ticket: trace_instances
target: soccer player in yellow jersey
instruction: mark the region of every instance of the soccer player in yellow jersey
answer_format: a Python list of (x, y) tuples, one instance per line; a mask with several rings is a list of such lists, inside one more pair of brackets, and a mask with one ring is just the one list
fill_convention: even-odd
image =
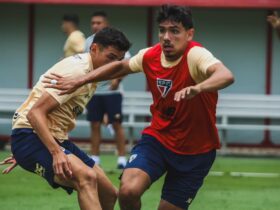
[(80, 31), (78, 27), (79, 25), (79, 17), (76, 15), (72, 15), (68, 14), (63, 16), (63, 19), (61, 27), (62, 27), (62, 31), (68, 36), (66, 41), (65, 42), (63, 50), (64, 52), (64, 57), (72, 56), (73, 55), (84, 52), (85, 42), (85, 38), (84, 34)]
[[(68, 132), (75, 127), (75, 119), (83, 110), (96, 89), (97, 83), (86, 84), (72, 93), (61, 96), (57, 90), (49, 88), (44, 88), (41, 77), (30, 93), (29, 97), (26, 100), (17, 110), (13, 118), (13, 128), (11, 138), (11, 149), (14, 157), (18, 164), (26, 170), (37, 174), (46, 179), (53, 188), (63, 187), (69, 194), (75, 189), (78, 193), (78, 199), (81, 210), (113, 210), (115, 202), (117, 198), (117, 191), (101, 169), (96, 165), (94, 161), (76, 146), (72, 142), (68, 141)], [(90, 53), (79, 54), (64, 59), (53, 66), (45, 74), (56, 73), (66, 76), (73, 76), (78, 78), (105, 64), (122, 59), (131, 45), (123, 33), (115, 29), (109, 28), (105, 28), (96, 34), (95, 38), (92, 44)], [(52, 83), (56, 83), (55, 79)]]

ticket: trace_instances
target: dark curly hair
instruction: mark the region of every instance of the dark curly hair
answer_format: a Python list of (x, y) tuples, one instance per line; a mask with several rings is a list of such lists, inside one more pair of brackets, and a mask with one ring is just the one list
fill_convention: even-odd
[(127, 38), (124, 34), (124, 33), (114, 28), (110, 27), (107, 27), (97, 32), (94, 38), (93, 43), (97, 43), (106, 48), (107, 47), (112, 46), (121, 51), (128, 51), (131, 45), (131, 44)]
[(185, 29), (189, 29), (194, 27), (191, 10), (189, 7), (173, 5), (162, 5), (160, 9), (158, 14), (157, 21), (158, 23), (162, 23), (164, 21), (168, 20), (173, 21), (178, 23), (182, 23)]

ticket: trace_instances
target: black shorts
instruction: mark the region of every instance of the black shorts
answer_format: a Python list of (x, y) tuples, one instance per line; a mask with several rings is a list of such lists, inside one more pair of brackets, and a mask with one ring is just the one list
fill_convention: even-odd
[(152, 182), (154, 182), (166, 173), (164, 184), (162, 190), (161, 198), (173, 204), (174, 205), (187, 210), (190, 204), (195, 197), (199, 189), (202, 185), (204, 179), (207, 175), (216, 157), (216, 151), (214, 150), (206, 153), (194, 155), (183, 155), (174, 153), (166, 148), (155, 138), (149, 135), (143, 135), (138, 144), (133, 148), (129, 159), (125, 168), (138, 168), (146, 172), (149, 176)]
[(87, 105), (87, 120), (91, 122), (102, 122), (105, 113), (108, 114), (109, 122), (109, 123), (118, 122), (122, 122), (122, 94), (120, 93), (111, 93), (113, 94), (95, 95), (94, 95)]
[[(14, 156), (19, 166), (26, 170), (37, 174), (47, 180), (48, 183), (54, 188), (62, 187), (65, 190), (70, 194), (72, 193), (73, 189), (69, 187), (62, 186), (54, 182), (54, 174), (52, 162), (52, 156), (48, 150), (42, 142), (36, 133), (34, 133), (32, 129), (23, 128), (21, 129), (13, 129), (11, 137), (12, 141), (11, 142), (11, 149)], [(95, 163), (87, 154), (82, 151), (74, 144), (67, 140), (59, 144), (62, 148), (65, 154), (73, 154), (81, 160), (88, 166), (92, 168)]]

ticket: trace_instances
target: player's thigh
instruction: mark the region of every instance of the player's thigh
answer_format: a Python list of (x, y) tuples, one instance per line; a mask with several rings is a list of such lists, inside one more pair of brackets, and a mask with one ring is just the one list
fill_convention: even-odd
[(216, 151), (214, 150), (204, 154), (194, 155), (176, 155), (169, 159), (169, 164), (172, 164), (167, 173), (165, 179), (161, 198), (169, 203), (174, 205), (182, 209), (187, 209), (195, 197), (210, 169), (211, 168), (216, 156)]
[(106, 111), (107, 115), (108, 113), (109, 123), (113, 123), (116, 122), (121, 123), (122, 121), (122, 95), (119, 93), (116, 93), (112, 94), (104, 95), (104, 103)]
[(127, 195), (132, 194), (137, 196), (141, 196), (150, 186), (152, 183), (150, 176), (144, 171), (142, 169), (136, 168), (127, 168), (129, 169), (125, 169), (121, 177), (120, 190), (120, 194), (123, 195)]
[[(82, 176), (80, 175), (87, 175), (88, 171), (90, 174), (89, 170), (93, 170), (92, 169), (95, 164), (95, 163), (86, 153), (76, 146), (73, 142), (67, 140), (63, 142), (62, 143), (58, 142), (61, 147), (64, 148), (64, 153), (66, 153), (67, 154), (70, 161), (72, 167), (72, 163), (72, 161), (74, 165), (72, 168), (74, 174), (74, 178), (78, 178)], [(74, 179), (75, 180), (58, 180), (58, 178), (59, 177), (55, 176), (55, 181), (59, 181), (60, 183), (63, 181), (63, 186), (69, 186), (70, 183), (72, 188), (73, 187), (73, 181), (77, 181)], [(78, 172), (80, 171), (81, 173)]]
[(161, 146), (155, 138), (151, 136), (147, 135), (143, 135), (137, 145), (132, 149), (131, 154), (124, 170), (123, 174), (121, 178), (121, 188), (131, 188), (135, 187), (139, 188), (142, 193), (145, 190), (154, 182), (162, 176), (166, 171), (166, 166)]
[(91, 168), (95, 165), (95, 163), (88, 155), (72, 142), (67, 140), (62, 143), (59, 143), (61, 147), (63, 147), (65, 149), (65, 153), (68, 154), (72, 154), (76, 156), (78, 158), (87, 166)]
[[(83, 161), (73, 154), (67, 154), (68, 159), (71, 165), (72, 177), (73, 178), (65, 179), (67, 180), (61, 179), (56, 175), (54, 175), (54, 181), (58, 184), (66, 187), (70, 187), (77, 190), (78, 188), (78, 184), (83, 180), (90, 180), (89, 177), (91, 177), (93, 173), (94, 174), (97, 176), (93, 169), (84, 163)], [(90, 183), (93, 184), (98, 184), (96, 183)]]

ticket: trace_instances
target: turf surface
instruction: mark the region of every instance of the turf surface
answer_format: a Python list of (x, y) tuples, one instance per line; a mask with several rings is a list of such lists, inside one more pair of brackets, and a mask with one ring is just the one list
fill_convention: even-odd
[[(280, 210), (280, 178), (259, 178), (231, 177), (227, 172), (226, 175), (221, 177), (209, 176), (207, 177), (203, 186), (190, 208), (190, 210)], [(0, 175), (0, 210), (7, 210), (70, 210), (79, 209), (76, 199), (76, 194), (69, 196), (62, 190), (52, 190), (44, 180), (38, 176), (24, 171), (18, 166), (10, 175)], [(251, 172), (265, 172), (280, 173), (280, 159), (252, 158), (244, 158), (218, 157), (213, 167), (212, 171), (221, 171), (228, 172), (232, 171)], [(143, 195), (143, 210), (156, 210), (160, 198), (161, 186), (164, 179), (160, 179)], [(117, 187), (119, 183), (118, 179), (120, 172), (115, 169), (115, 157), (112, 155), (102, 156), (102, 167), (106, 170), (109, 177)], [(0, 158), (1, 160), (10, 153), (0, 151)], [(117, 204), (115, 210), (119, 210)], [(5, 167), (1, 166), (0, 171)]]

